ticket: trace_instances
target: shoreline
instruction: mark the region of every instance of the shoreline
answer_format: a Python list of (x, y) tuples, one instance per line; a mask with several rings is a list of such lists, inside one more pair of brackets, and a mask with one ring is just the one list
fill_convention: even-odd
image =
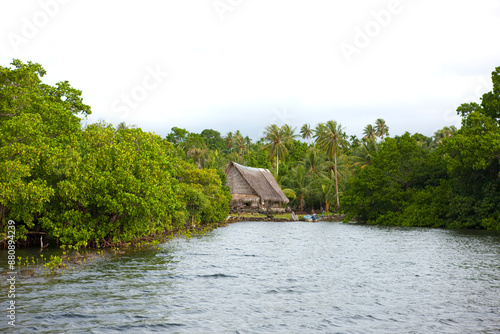
[[(229, 216), (225, 222), (230, 223), (249, 221), (256, 221), (277, 222), (295, 222), (292, 218), (265, 217), (261, 216), (256, 217), (254, 216), (247, 216), (242, 215), (238, 216)], [(329, 216), (320, 217), (319, 221), (336, 222), (341, 222), (347, 217), (344, 215), (338, 215), (334, 214)], [(303, 219), (303, 215), (300, 215), (298, 220), (295, 221), (302, 222), (307, 222)]]

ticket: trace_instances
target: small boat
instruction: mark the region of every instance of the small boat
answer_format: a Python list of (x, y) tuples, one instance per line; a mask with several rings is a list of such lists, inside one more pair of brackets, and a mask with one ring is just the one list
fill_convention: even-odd
[(309, 215), (305, 215), (304, 218), (305, 221), (308, 222), (314, 222), (319, 221), (319, 217), (315, 216), (317, 215), (313, 216)]

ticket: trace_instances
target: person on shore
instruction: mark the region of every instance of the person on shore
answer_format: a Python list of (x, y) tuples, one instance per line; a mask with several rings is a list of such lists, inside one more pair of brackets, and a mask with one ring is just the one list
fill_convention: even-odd
[(296, 221), (298, 221), (298, 218), (294, 211), (292, 211), (291, 215), (293, 220)]
[(313, 221), (317, 221), (318, 219), (318, 218), (314, 210), (312, 210), (312, 219)]

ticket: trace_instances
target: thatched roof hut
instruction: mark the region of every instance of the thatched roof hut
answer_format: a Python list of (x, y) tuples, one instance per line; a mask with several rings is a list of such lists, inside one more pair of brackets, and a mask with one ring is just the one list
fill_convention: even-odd
[(233, 210), (253, 210), (258, 209), (270, 212), (284, 212), (286, 205), (289, 201), (268, 169), (247, 167), (234, 162), (230, 162), (225, 170), (232, 196), (231, 206)]

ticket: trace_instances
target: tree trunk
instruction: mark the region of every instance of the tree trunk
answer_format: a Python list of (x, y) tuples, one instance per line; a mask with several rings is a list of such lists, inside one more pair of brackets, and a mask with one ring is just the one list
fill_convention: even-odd
[(338, 184), (337, 167), (337, 159), (336, 152), (334, 152), (334, 165), (335, 177), (336, 195), (337, 198), (336, 199), (337, 203), (336, 208), (336, 212), (338, 211), (340, 206), (339, 201), (339, 197), (338, 192), (339, 194), (338, 188)]
[(276, 169), (277, 171), (276, 175), (276, 179), (278, 178), (278, 174), (279, 162), (279, 149), (277, 149), (277, 156), (276, 154), (277, 161), (276, 159), (277, 163)]

